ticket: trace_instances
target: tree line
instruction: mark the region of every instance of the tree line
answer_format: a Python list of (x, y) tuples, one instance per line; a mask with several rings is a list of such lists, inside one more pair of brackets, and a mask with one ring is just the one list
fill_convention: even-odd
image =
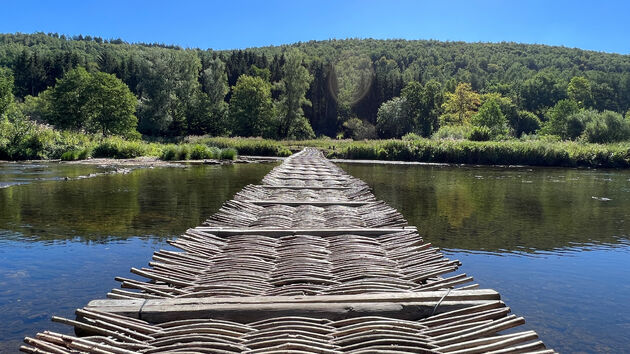
[(0, 64), (5, 82), (12, 82), (10, 92), (27, 115), (60, 128), (107, 134), (154, 136), (214, 135), (262, 136), (273, 138), (309, 138), (322, 135), (360, 138), (399, 137), (410, 132), (424, 136), (435, 134), (443, 127), (464, 126), (476, 127), (471, 134), (478, 139), (537, 132), (574, 140), (576, 133), (567, 133), (577, 124), (581, 137), (590, 121), (613, 125), (630, 107), (630, 56), (538, 45), (389, 40), (342, 40), (314, 41), (282, 46), (229, 51), (191, 49), (155, 44), (133, 44), (87, 36), (68, 38), (58, 34), (0, 34)]

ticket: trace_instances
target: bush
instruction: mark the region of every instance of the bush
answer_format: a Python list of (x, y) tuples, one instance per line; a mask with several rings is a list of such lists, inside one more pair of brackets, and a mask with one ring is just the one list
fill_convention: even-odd
[(68, 151), (62, 154), (61, 156), (61, 160), (64, 161), (74, 161), (79, 159), (79, 151), (75, 150), (71, 150), (73, 151)]
[(94, 157), (123, 159), (124, 158), (133, 158), (143, 156), (160, 156), (161, 148), (155, 144), (150, 144), (139, 141), (127, 141), (119, 137), (111, 137), (102, 140), (101, 142), (97, 144), (93, 151), (93, 155)]
[(356, 140), (371, 139), (377, 138), (376, 127), (368, 122), (355, 117), (343, 123), (343, 127), (346, 133), (344, 134), (349, 138)]
[(493, 133), (491, 129), (485, 126), (474, 126), (470, 131), (468, 135), (468, 139), (472, 141), (487, 141), (491, 140), (492, 136)]
[(582, 137), (587, 141), (593, 143), (609, 143), (622, 141), (630, 139), (630, 121), (618, 113), (610, 111), (604, 111), (604, 112), (594, 115), (587, 124)]
[(404, 141), (411, 141), (421, 139), (423, 139), (423, 137), (415, 133), (408, 133), (404, 135), (403, 135), (401, 139)]
[(191, 149), (190, 145), (184, 144), (182, 145), (178, 145), (175, 156), (176, 160), (189, 160), (191, 157)]
[(160, 159), (167, 161), (171, 161), (176, 159), (177, 151), (177, 146), (175, 145), (170, 144), (163, 148), (162, 153), (160, 157)]
[(514, 134), (517, 138), (524, 134), (531, 134), (535, 132), (540, 129), (541, 123), (540, 119), (533, 113), (528, 111), (519, 111), (517, 115), (517, 120), (514, 125)]
[(244, 138), (236, 137), (232, 138), (220, 137), (190, 137), (186, 138), (186, 142), (202, 144), (209, 146), (215, 146), (219, 148), (236, 148), (238, 155), (274, 156), (287, 156), (291, 155), (291, 151), (281, 143), (277, 141), (258, 138)]
[(198, 160), (210, 158), (209, 155), (208, 147), (204, 145), (200, 144), (196, 144), (192, 146), (190, 153), (190, 158), (194, 160)]
[(420, 139), (412, 141), (392, 140), (382, 140), (355, 142), (343, 146), (330, 152), (329, 157), (352, 159), (381, 159), (409, 161), (450, 163), (515, 165), (516, 164), (546, 166), (565, 166), (572, 167), (576, 166), (599, 167), (630, 167), (630, 144), (601, 145), (572, 142), (553, 142), (541, 140), (521, 141), (486, 141), (482, 142), (462, 140), (439, 140)]
[(469, 126), (461, 125), (446, 125), (441, 127), (432, 135), (432, 139), (442, 140), (446, 139), (453, 140), (463, 140), (467, 138), (469, 134), (471, 128)]
[(232, 148), (221, 149), (220, 157), (221, 159), (230, 160), (235, 160), (237, 156), (237, 152), (236, 149)]

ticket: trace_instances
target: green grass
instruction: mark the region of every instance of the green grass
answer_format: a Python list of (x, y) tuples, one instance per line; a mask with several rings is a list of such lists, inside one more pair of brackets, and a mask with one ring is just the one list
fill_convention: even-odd
[(479, 142), (463, 140), (442, 140), (416, 139), (411, 141), (393, 140), (383, 140), (356, 142), (328, 152), (328, 156), (333, 158), (390, 160), (429, 162), (473, 164), (516, 165), (583, 167), (612, 167), (619, 168), (630, 167), (630, 143), (610, 144), (590, 144), (574, 142), (516, 141), (487, 141)]
[(348, 140), (319, 139), (300, 141), (279, 141), (256, 138), (187, 137), (182, 144), (151, 143), (139, 140), (128, 140), (118, 137), (104, 137), (68, 132), (60, 132), (48, 127), (26, 122), (9, 123), (0, 121), (0, 159), (13, 160), (36, 159), (52, 159), (77, 160), (91, 157), (112, 158), (132, 158), (144, 156), (158, 157), (164, 160), (215, 159), (233, 160), (239, 155), (286, 156), (307, 146), (319, 148), (330, 158), (388, 160), (451, 163), (546, 166), (630, 168), (630, 142), (610, 144), (597, 144), (581, 142), (559, 141), (545, 137), (530, 136), (520, 140), (490, 141), (474, 141), (453, 139), (454, 132), (444, 132), (448, 139), (427, 139), (408, 134), (404, 139), (355, 141)]

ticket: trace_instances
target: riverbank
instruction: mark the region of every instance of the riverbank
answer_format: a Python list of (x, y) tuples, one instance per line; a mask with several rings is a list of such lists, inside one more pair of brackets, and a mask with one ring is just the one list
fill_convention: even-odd
[(282, 151), (287, 150), (298, 151), (305, 147), (315, 147), (324, 151), (327, 157), (332, 159), (398, 161), (429, 163), (447, 163), (481, 165), (517, 165), (602, 168), (630, 168), (630, 143), (604, 144), (596, 144), (568, 141), (522, 140), (490, 141), (480, 142), (464, 140), (412, 139), (368, 140), (360, 141), (323, 139), (299, 141), (277, 141), (252, 138), (196, 138), (195, 142), (224, 147), (232, 147), (241, 153), (241, 147), (250, 154), (269, 155), (274, 151)]
[(630, 142), (610, 144), (597, 144), (572, 141), (553, 141), (543, 138), (535, 140), (477, 141), (444, 139), (426, 139), (422, 138), (356, 141), (348, 139), (341, 140), (325, 139), (303, 140), (271, 140), (259, 138), (191, 137), (179, 139), (177, 143), (162, 143), (137, 140), (131, 141), (116, 137), (103, 138), (91, 137), (73, 140), (59, 135), (59, 139), (51, 139), (47, 142), (26, 147), (10, 147), (11, 154), (0, 154), (1, 159), (18, 160), (32, 159), (49, 160), (58, 159), (69, 161), (107, 158), (124, 159), (151, 158), (155, 165), (160, 161), (188, 161), (192, 163), (211, 163), (215, 160), (228, 161), (236, 160), (240, 156), (285, 157), (306, 147), (314, 147), (323, 151), (329, 159), (368, 160), (485, 165), (515, 165), (602, 168), (630, 168)]

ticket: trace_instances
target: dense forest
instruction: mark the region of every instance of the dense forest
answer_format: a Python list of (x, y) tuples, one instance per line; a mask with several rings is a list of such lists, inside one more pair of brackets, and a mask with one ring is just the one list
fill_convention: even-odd
[[(313, 41), (281, 46), (228, 51), (190, 49), (158, 44), (134, 44), (88, 36), (65, 37), (61, 34), (0, 34), (0, 114), (20, 116), (66, 130), (131, 137), (178, 137), (190, 135), (233, 136), (255, 136), (302, 139), (323, 136), (361, 139), (399, 137), (411, 133), (426, 137), (464, 135), (472, 140), (487, 140), (531, 134), (544, 134), (566, 139), (577, 139), (586, 135), (591, 142), (625, 141), (630, 135), (630, 125), (623, 115), (630, 107), (630, 56), (559, 47), (510, 43), (470, 43), (456, 42), (358, 39)], [(611, 138), (611, 130), (621, 132)]]

